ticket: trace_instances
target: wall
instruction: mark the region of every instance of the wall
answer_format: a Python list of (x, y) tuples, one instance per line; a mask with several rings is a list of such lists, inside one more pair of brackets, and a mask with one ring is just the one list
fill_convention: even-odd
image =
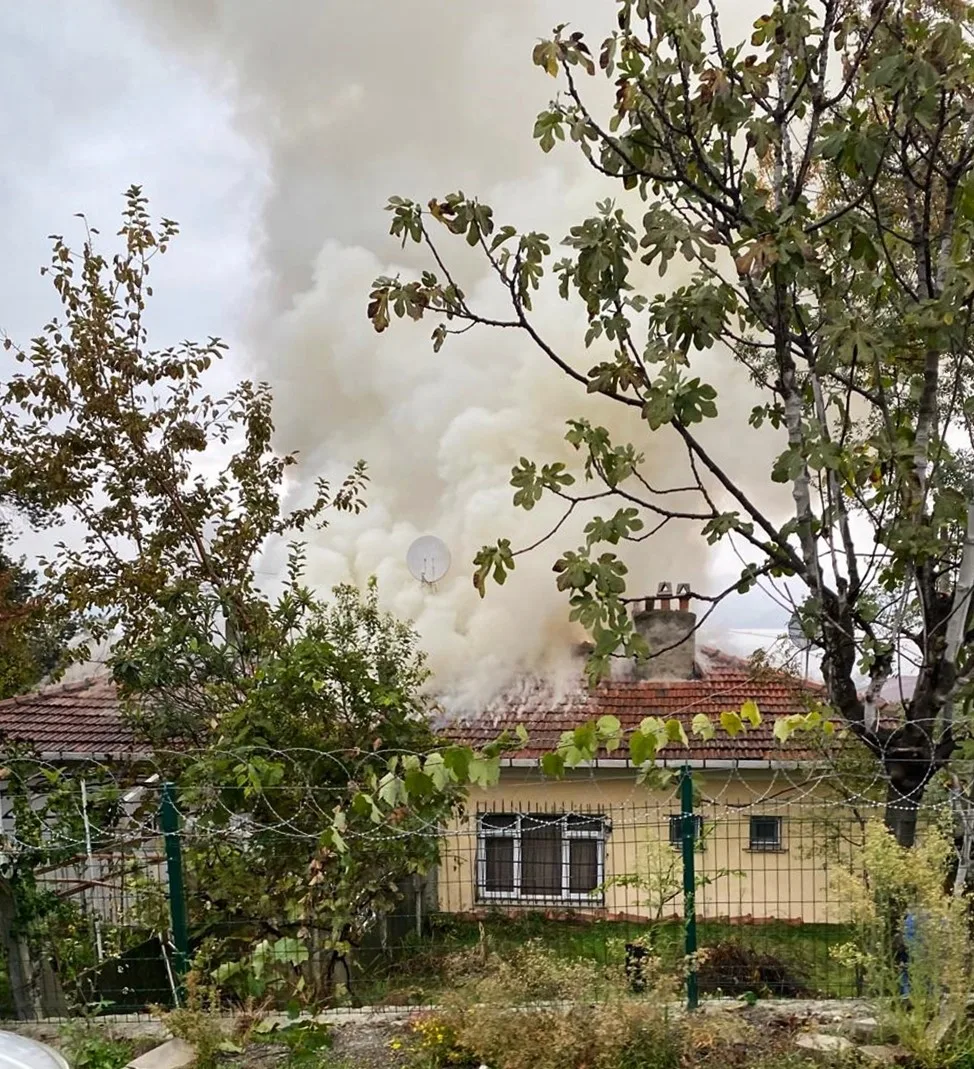
[[(795, 922), (841, 922), (846, 911), (831, 877), (842, 857), (849, 859), (859, 827), (854, 814), (844, 807), (827, 803), (817, 785), (795, 779), (796, 774), (706, 772), (693, 776), (700, 798), (696, 810), (703, 819), (702, 843), (695, 855), (698, 880), (697, 907), (698, 917), (746, 922), (773, 919)], [(554, 900), (517, 904), (479, 899), (476, 888), (477, 814), (485, 812), (554, 812), (601, 813), (612, 823), (605, 845), (604, 898), (593, 905), (573, 903), (567, 907), (607, 918), (648, 918), (661, 911), (664, 917), (683, 913), (682, 893), (661, 902), (682, 880), (681, 852), (669, 845), (669, 816), (681, 812), (675, 791), (651, 791), (636, 785), (632, 769), (575, 772), (560, 782), (545, 782), (535, 770), (506, 770), (498, 787), (472, 792), (467, 813), (447, 829), (439, 875), (439, 907), (446, 912), (472, 913), (494, 907), (559, 911), (566, 906)], [(781, 850), (751, 851), (749, 837), (751, 816), (781, 816)], [(652, 887), (621, 886), (612, 882), (638, 871)]]

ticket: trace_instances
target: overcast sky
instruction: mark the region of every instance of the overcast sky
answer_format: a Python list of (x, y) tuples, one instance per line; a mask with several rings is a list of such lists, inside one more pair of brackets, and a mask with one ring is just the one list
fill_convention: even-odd
[[(274, 383), (283, 445), (302, 448), (311, 473), (339, 470), (362, 454), (374, 467), (370, 520), (313, 548), (313, 578), (322, 584), (377, 572), (396, 610), (417, 619), (445, 659), (476, 656), (517, 618), (540, 633), (555, 630), (565, 607), (552, 593), (549, 558), (523, 570), (521, 595), (503, 593), (487, 612), (471, 600), (468, 562), (477, 545), (514, 530), (505, 475), (523, 448), (551, 451), (565, 416), (578, 411), (578, 396), (537, 368), (537, 354), (504, 349), (492, 339), (457, 347), (435, 362), (428, 352), (428, 329), (375, 339), (363, 315), (368, 281), (403, 258), (386, 234), (383, 198), (392, 192), (426, 196), (459, 187), (479, 192), (514, 214), (534, 212), (553, 232), (587, 213), (599, 192), (568, 152), (545, 159), (531, 143), (531, 119), (553, 88), (530, 64), (530, 45), (561, 16), (590, 16), (596, 0), (497, 0), (496, 4), (404, 0), (365, 27), (362, 0), (225, 0), (36, 0), (0, 8), (2, 280), (0, 284), (0, 326), (18, 340), (31, 336), (54, 310), (53, 293), (37, 271), (48, 255), (48, 233), (80, 234), (79, 211), (109, 235), (116, 227), (125, 187), (141, 183), (156, 212), (178, 219), (183, 236), (157, 269), (151, 325), (155, 344), (219, 334), (233, 345), (224, 380), (255, 372)], [(454, 579), (431, 602), (406, 576), (402, 557), (411, 537), (428, 530), (444, 535), (455, 551)], [(647, 587), (662, 579), (717, 583), (737, 564), (683, 541), (660, 545), (656, 562), (641, 571)], [(783, 612), (766, 599), (752, 598), (722, 613), (720, 628), (736, 648), (751, 649), (782, 622)], [(560, 307), (551, 311), (552, 332), (574, 327)], [(600, 30), (609, 31), (613, 4), (605, 0)]]

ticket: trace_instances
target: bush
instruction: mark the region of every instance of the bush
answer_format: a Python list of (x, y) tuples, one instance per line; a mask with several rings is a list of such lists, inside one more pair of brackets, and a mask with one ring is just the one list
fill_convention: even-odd
[(878, 820), (867, 827), (861, 854), (834, 878), (845, 898), (851, 902), (857, 938), (833, 952), (838, 959), (861, 970), (866, 980), (867, 993), (879, 1001), (888, 1027), (923, 1065), (943, 1067), (946, 1050), (974, 1050), (967, 1010), (968, 994), (974, 984), (968, 898), (952, 894), (951, 869), (954, 853), (951, 838), (935, 826), (925, 829), (912, 849), (900, 846)]
[(698, 984), (702, 992), (737, 997), (750, 993), (763, 997), (778, 997), (797, 998), (809, 995), (807, 984), (793, 971), (793, 966), (772, 953), (762, 952), (744, 944), (728, 940), (717, 943), (701, 952), (698, 961)]
[(61, 1029), (59, 1046), (72, 1069), (123, 1069), (133, 1057), (136, 1051), (132, 1042), (106, 1034), (104, 1030), (84, 1020), (70, 1022)]

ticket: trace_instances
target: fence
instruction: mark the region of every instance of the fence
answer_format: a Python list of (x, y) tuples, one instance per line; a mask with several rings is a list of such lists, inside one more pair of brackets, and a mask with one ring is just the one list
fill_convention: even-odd
[[(76, 827), (75, 853), (33, 870), (43, 924), (20, 923), (0, 901), (6, 967), (0, 989), (0, 1011), (6, 1016), (55, 1016), (78, 1010), (128, 1014), (179, 1001), (191, 961), (203, 961), (226, 993), (269, 995), (252, 977), (280, 967), (318, 1004), (432, 1004), (445, 989), (451, 960), (472, 950), (505, 954), (531, 940), (558, 958), (588, 960), (625, 970), (636, 993), (649, 958), (684, 976), (688, 1005), (710, 995), (851, 996), (861, 993), (862, 979), (834, 953), (851, 939), (849, 883), (836, 878), (855, 869), (864, 829), (863, 813), (850, 805), (765, 783), (745, 796), (712, 778), (700, 785), (686, 771), (670, 792), (637, 790), (631, 777), (580, 777), (552, 784), (526, 775), (472, 796), (464, 812), (442, 826), (403, 830), (376, 828), (372, 842), (353, 844), (353, 849), (390, 854), (388, 884), (350, 918), (321, 911), (268, 917), (267, 910), (225, 907), (218, 881), (251, 879), (263, 849), (261, 831), (231, 821), (222, 831), (197, 826), (191, 811), (180, 815), (175, 787), (148, 776), (138, 788), (142, 815), (113, 826), (114, 838), (91, 834), (87, 813)], [(294, 883), (296, 902), (316, 881), (312, 867), (280, 876)], [(437, 861), (422, 873), (401, 859), (416, 857), (418, 837)], [(38, 850), (52, 851), (50, 831)]]

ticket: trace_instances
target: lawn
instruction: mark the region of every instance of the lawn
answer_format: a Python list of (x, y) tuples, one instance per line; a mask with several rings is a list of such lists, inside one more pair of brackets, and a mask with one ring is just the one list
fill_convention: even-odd
[[(535, 938), (560, 957), (624, 964), (626, 942), (647, 937), (666, 968), (678, 972), (684, 960), (684, 932), (681, 924), (669, 921), (650, 926), (629, 922), (579, 919), (553, 920), (532, 912), (511, 916), (498, 913), (478, 922), (442, 914), (434, 917), (425, 938), (409, 937), (397, 949), (376, 955), (361, 969), (355, 985), (355, 1002), (431, 1003), (442, 988), (442, 963), (450, 954), (479, 944), (482, 931), (490, 946), (500, 954)], [(771, 977), (763, 993), (807, 995), (821, 997), (848, 997), (858, 994), (855, 973), (834, 960), (830, 949), (849, 940), (850, 930), (840, 925), (771, 922), (743, 925), (704, 921), (698, 923), (698, 946), (708, 953), (700, 975), (703, 994), (736, 993), (762, 987), (761, 977)]]

